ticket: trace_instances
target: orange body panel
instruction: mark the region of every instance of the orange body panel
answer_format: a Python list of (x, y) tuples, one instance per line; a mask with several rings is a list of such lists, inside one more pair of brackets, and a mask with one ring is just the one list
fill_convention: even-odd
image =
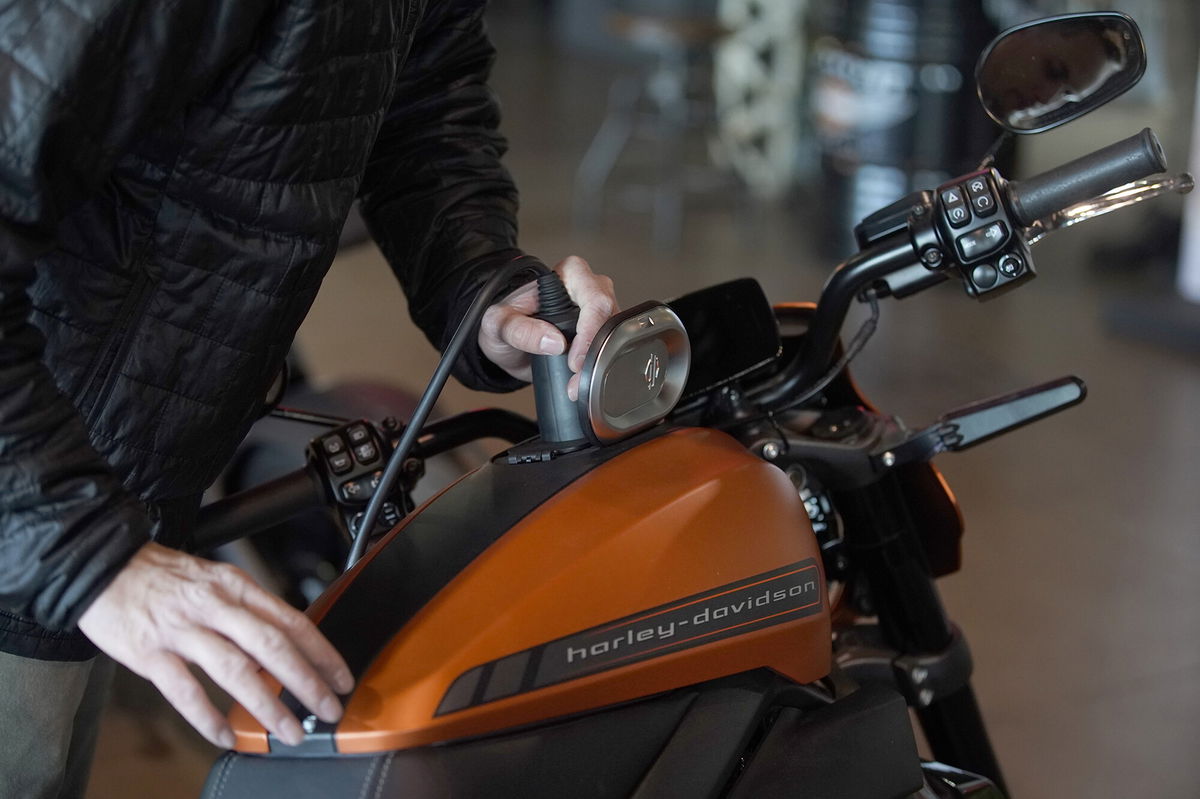
[[(392, 750), (477, 735), (597, 708), (756, 668), (770, 668), (798, 682), (811, 682), (829, 673), (830, 625), (817, 546), (804, 506), (786, 475), (755, 457), (726, 435), (709, 430), (687, 428), (651, 440), (590, 471), (527, 516), (471, 563), (400, 630), (362, 678), (336, 731), (337, 750), (346, 753)], [(704, 643), (705, 634), (692, 637), (693, 646), (440, 715), (438, 707), (457, 678), (476, 667), (571, 635), (669, 605), (687, 607), (685, 599), (811, 559), (800, 569), (817, 587), (807, 615), (748, 632)], [(242, 751), (266, 751), (262, 729), (242, 711), (232, 717)]]

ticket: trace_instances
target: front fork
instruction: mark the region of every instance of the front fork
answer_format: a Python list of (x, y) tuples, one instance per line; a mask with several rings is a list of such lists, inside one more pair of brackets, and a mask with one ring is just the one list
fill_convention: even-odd
[[(969, 679), (970, 663), (964, 640), (947, 618), (901, 485), (894, 471), (889, 471), (871, 485), (838, 493), (835, 502), (843, 521), (845, 540), (857, 573), (867, 581), (869, 605), (879, 621), (879, 631), (890, 656), (891, 675), (909, 696), (933, 755), (940, 762), (985, 776), (1007, 794)], [(866, 657), (847, 664), (852, 675), (858, 666), (865, 674), (881, 665)]]

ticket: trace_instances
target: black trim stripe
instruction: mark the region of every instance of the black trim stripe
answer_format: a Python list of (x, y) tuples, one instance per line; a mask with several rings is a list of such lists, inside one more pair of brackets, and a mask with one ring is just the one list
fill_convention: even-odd
[[(552, 685), (678, 652), (820, 613), (824, 608), (820, 573), (815, 560), (810, 558), (589, 628), (470, 669), (455, 680), (441, 702), (436, 715), (447, 714)], [(529, 656), (519, 688), (506, 691), (507, 686), (487, 685), (495, 666), (521, 656)], [(466, 682), (480, 680), (467, 700)]]

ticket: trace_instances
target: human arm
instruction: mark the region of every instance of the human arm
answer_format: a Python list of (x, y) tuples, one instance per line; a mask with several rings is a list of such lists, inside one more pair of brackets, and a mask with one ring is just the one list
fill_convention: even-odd
[[(139, 624), (89, 625), (85, 631), (97, 645), (138, 669), (155, 659), (130, 663), (130, 645), (154, 640), (155, 631), (139, 613), (152, 595), (146, 579), (133, 579), (155, 570), (164, 578), (172, 574), (165, 558), (144, 562), (153, 525), (145, 507), (122, 486), (120, 478), (90, 444), (87, 425), (44, 362), (45, 340), (30, 320), (31, 306), (27, 289), (38, 275), (38, 258), (55, 247), (60, 221), (105, 182), (118, 155), (163, 117), (198, 95), (259, 30), (258, 19), (274, 5), (266, 0), (226, 2), (127, 0), (35, 0), (0, 5), (0, 201), (0, 608), (56, 631), (70, 631), (98, 605)], [(157, 675), (156, 683), (176, 685), (184, 678), (178, 674)], [(265, 631), (271, 623), (250, 621)], [(44, 655), (35, 648), (20, 654)]]
[[(507, 146), (498, 131), (500, 108), (486, 83), (495, 54), (484, 29), (483, 4), (477, 0), (450, 0), (430, 6), (416, 33), (416, 39), (372, 154), (360, 194), (365, 220), (407, 293), (412, 317), (438, 349), (443, 349), (476, 293), (496, 269), (522, 254), (517, 247), (517, 195), (511, 179), (500, 160)], [(561, 335), (549, 325), (527, 317), (536, 307), (532, 286), (509, 285), (485, 315), (478, 348), (468, 348), (455, 374), (469, 386), (499, 390), (514, 388), (529, 377), (527, 353), (542, 352), (541, 339), (549, 336), (553, 353), (562, 352)], [(576, 371), (593, 334), (616, 307), (611, 281), (593, 274), (582, 259), (569, 258), (556, 267), (581, 310), (579, 332), (569, 357)]]

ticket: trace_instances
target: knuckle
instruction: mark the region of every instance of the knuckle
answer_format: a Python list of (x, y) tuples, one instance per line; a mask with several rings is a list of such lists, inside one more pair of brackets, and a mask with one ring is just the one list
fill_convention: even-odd
[(287, 640), (299, 636), (305, 636), (310, 634), (315, 630), (315, 626), (307, 617), (299, 613), (292, 612), (283, 614), (281, 619), (281, 623), (286, 633), (286, 636), (280, 633), (280, 645), (285, 644)]
[(261, 630), (257, 631), (257, 639), (262, 648), (274, 654), (289, 649), (288, 638), (281, 630), (269, 625), (264, 625)]
[(153, 680), (154, 684), (169, 702), (178, 708), (191, 710), (200, 707), (208, 700), (200, 684), (190, 679), (181, 679), (173, 675)]
[(221, 584), (227, 586), (241, 586), (248, 583), (249, 579), (242, 570), (230, 564), (222, 563), (217, 563), (213, 565), (213, 574), (216, 580)]

